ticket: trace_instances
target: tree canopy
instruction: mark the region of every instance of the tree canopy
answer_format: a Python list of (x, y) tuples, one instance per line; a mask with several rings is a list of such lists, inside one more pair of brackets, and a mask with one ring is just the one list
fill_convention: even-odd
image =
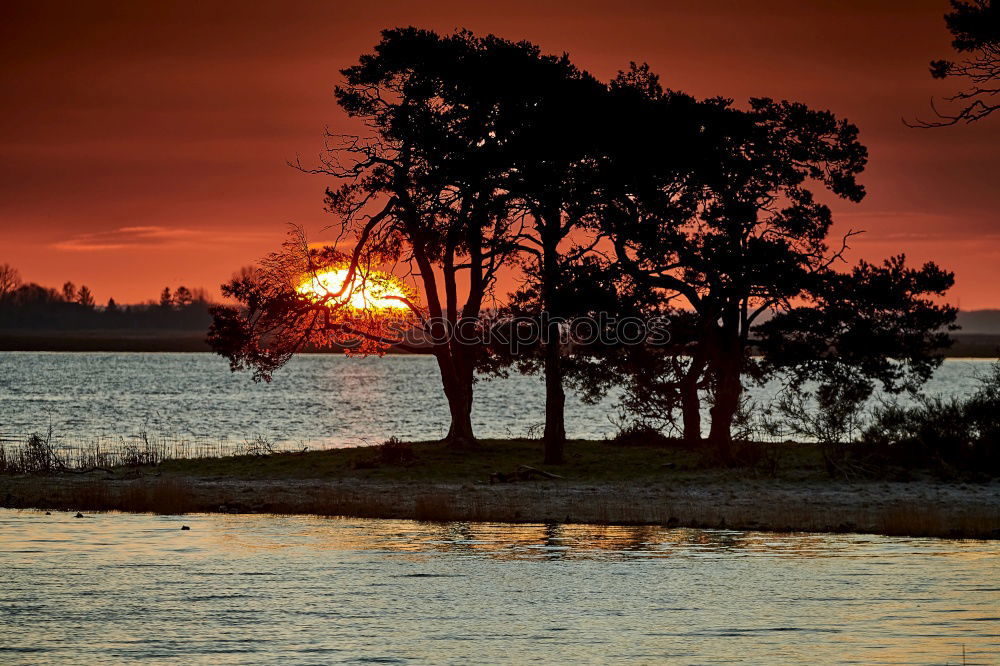
[(951, 0), (952, 11), (944, 16), (947, 28), (953, 37), (952, 47), (965, 58), (959, 61), (944, 59), (933, 60), (930, 64), (931, 76), (940, 79), (956, 79), (967, 87), (944, 99), (953, 105), (951, 109), (944, 110), (931, 103), (938, 120), (928, 121), (917, 120), (914, 126), (928, 128), (975, 122), (989, 116), (1000, 108), (1000, 7), (991, 0)]
[[(516, 367), (543, 372), (546, 384), (545, 460), (558, 464), (564, 455), (564, 384), (569, 382), (595, 395), (614, 382), (625, 383), (630, 410), (682, 411), (686, 438), (701, 441), (701, 400), (711, 403), (711, 443), (726, 458), (746, 382), (780, 372), (793, 382), (849, 368), (853, 376), (893, 387), (919, 383), (937, 363), (954, 310), (935, 303), (951, 284), (951, 275), (932, 264), (911, 270), (899, 256), (878, 267), (864, 262), (846, 273), (839, 266), (851, 235), (830, 241), (832, 197), (858, 203), (866, 193), (859, 179), (868, 159), (856, 126), (832, 113), (789, 101), (755, 97), (742, 106), (722, 97), (701, 100), (664, 87), (648, 66), (634, 64), (606, 84), (574, 66), (567, 55), (545, 55), (536, 45), (461, 31), (448, 35), (412, 28), (386, 30), (375, 48), (346, 70), (335, 94), (341, 109), (368, 129), (366, 136), (328, 135), (317, 165), (293, 165), (337, 180), (326, 192), (326, 207), (336, 218), (336, 239), (320, 248), (296, 232), (282, 249), (235, 277), (223, 289), (239, 305), (217, 308), (210, 341), (231, 363), (263, 380), (306, 345), (331, 345), (347, 334), (358, 340), (351, 353), (381, 353), (413, 331), (436, 359), (452, 420), (446, 441), (462, 446), (476, 443), (471, 417), (476, 371)], [(648, 326), (645, 335), (567, 345), (564, 334), (578, 319), (603, 317), (672, 320), (669, 339)], [(358, 280), (371, 286), (403, 276), (414, 285), (391, 310), (356, 305), (351, 296)], [(539, 335), (528, 344), (498, 345), (483, 334), (528, 323)], [(501, 308), (493, 300), (500, 270), (511, 270), (522, 282)], [(336, 269), (335, 285), (324, 278)]]

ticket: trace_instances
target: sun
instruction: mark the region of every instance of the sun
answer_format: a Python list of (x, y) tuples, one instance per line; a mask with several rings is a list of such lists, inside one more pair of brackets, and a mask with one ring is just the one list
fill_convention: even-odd
[[(321, 270), (314, 275), (309, 276), (297, 287), (297, 292), (317, 300), (327, 297), (334, 297), (334, 302), (346, 304), (350, 308), (366, 311), (408, 309), (407, 301), (411, 300), (410, 291), (402, 280), (391, 274), (375, 271), (366, 271), (363, 276), (357, 273), (348, 288), (343, 289), (349, 273), (347, 266)], [(342, 289), (343, 294), (336, 296)]]

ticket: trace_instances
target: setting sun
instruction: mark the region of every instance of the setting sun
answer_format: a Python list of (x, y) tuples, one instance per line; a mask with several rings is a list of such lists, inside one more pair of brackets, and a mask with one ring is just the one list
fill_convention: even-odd
[[(354, 309), (361, 310), (406, 309), (410, 296), (409, 291), (404, 283), (396, 276), (386, 273), (374, 271), (369, 271), (363, 275), (356, 273), (351, 283), (341, 296), (336, 298), (336, 302), (345, 302)], [(313, 276), (306, 278), (299, 286), (297, 290), (300, 294), (307, 295), (317, 300), (329, 296), (334, 295), (343, 290), (349, 271), (345, 266), (318, 272)]]

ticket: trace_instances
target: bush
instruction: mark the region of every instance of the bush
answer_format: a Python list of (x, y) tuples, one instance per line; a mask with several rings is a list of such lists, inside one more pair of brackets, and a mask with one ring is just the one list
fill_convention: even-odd
[(9, 450), (0, 444), (0, 473), (19, 474), (46, 474), (67, 469), (66, 465), (51, 445), (52, 436), (51, 427), (48, 434), (44, 437), (36, 433), (27, 438), (24, 444), (20, 446), (12, 446)]
[(381, 464), (390, 465), (406, 465), (411, 463), (417, 459), (410, 443), (399, 440), (397, 437), (392, 437), (378, 446), (379, 460)]
[(664, 447), (673, 445), (678, 442), (669, 438), (657, 429), (647, 424), (637, 422), (621, 428), (613, 438), (607, 440), (609, 444), (620, 446), (631, 446)]
[(825, 450), (834, 450), (854, 440), (863, 427), (863, 408), (871, 392), (870, 388), (863, 383), (848, 380), (820, 385), (814, 393), (789, 390), (783, 393), (775, 405), (780, 424), (786, 428), (792, 436), (815, 440)]
[(273, 455), (277, 452), (272, 442), (261, 434), (257, 434), (253, 439), (247, 439), (236, 449), (236, 455), (240, 455), (258, 457)]
[(944, 472), (967, 471), (990, 475), (1000, 472), (1000, 364), (995, 364), (989, 376), (983, 379), (978, 390), (970, 397), (963, 399), (948, 399), (921, 397), (914, 406), (891, 405), (875, 410), (872, 422), (862, 435), (862, 443), (882, 450), (892, 462), (910, 465), (920, 464), (933, 466)]

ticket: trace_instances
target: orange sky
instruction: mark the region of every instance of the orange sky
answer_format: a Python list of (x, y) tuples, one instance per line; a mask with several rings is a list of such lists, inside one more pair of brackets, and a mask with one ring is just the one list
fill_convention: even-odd
[(155, 297), (164, 285), (215, 288), (236, 269), (279, 245), (289, 221), (304, 225), (314, 239), (331, 219), (321, 211), (325, 178), (299, 174), (284, 164), (299, 153), (306, 161), (317, 153), (324, 124), (335, 131), (346, 124), (331, 96), (339, 71), (376, 43), (380, 28), (410, 24), (448, 32), (457, 27), (535, 41), (551, 52), (568, 51), (578, 65), (605, 79), (632, 60), (647, 60), (669, 86), (699, 96), (774, 96), (828, 108), (858, 124), (872, 160), (863, 180), (870, 194), (861, 205), (838, 204), (838, 229), (867, 229), (851, 256), (873, 258), (904, 251), (916, 261), (933, 259), (958, 273), (951, 301), (965, 309), (1000, 307), (997, 283), (1000, 276), (1000, 150), (1000, 116), (975, 125), (930, 131), (905, 128), (899, 118), (927, 115), (929, 97), (946, 95), (954, 84), (930, 79), (927, 61), (951, 55), (943, 19), (945, 0), (882, 1), (548, 2), (369, 2), (348, 4), (334, 1), (228, 2), (43, 2), (6, 0), (0, 10), (0, 177), (0, 260), (17, 266), (25, 279), (56, 286), (68, 279), (91, 286), (99, 301), (137, 302)]

